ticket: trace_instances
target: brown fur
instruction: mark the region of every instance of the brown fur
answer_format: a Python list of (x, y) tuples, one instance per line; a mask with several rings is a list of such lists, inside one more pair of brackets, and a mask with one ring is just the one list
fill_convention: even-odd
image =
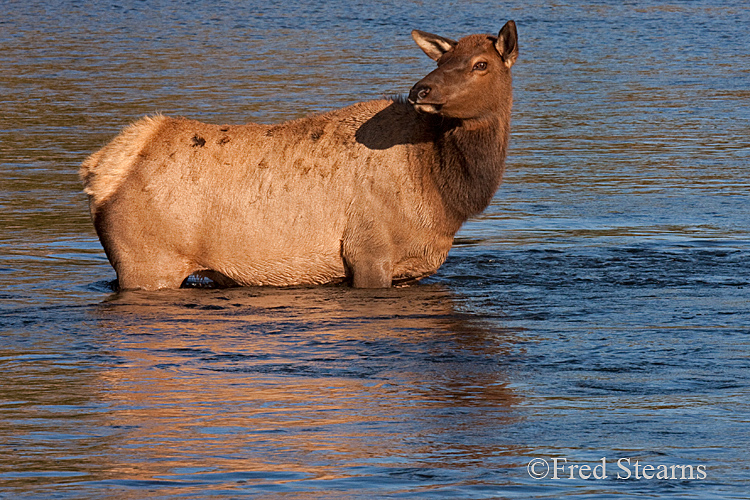
[[(497, 48), (498, 38), (474, 35), (457, 42), (435, 37), (451, 47), (438, 62), (438, 68), (415, 86), (408, 102), (398, 99), (365, 102), (331, 112), (273, 126), (254, 124), (223, 126), (161, 115), (140, 119), (81, 165), (81, 171), (95, 227), (122, 288), (175, 288), (194, 272), (225, 285), (299, 285), (350, 281), (358, 287), (379, 287), (423, 277), (435, 272), (447, 256), (454, 234), (466, 219), (487, 207), (501, 180), (508, 138), (511, 102), (510, 65)], [(475, 57), (488, 58), (495, 73), (477, 78), (443, 70), (472, 64)], [(445, 101), (442, 112), (420, 105), (417, 90), (427, 84)], [(431, 35), (415, 32), (418, 42)]]

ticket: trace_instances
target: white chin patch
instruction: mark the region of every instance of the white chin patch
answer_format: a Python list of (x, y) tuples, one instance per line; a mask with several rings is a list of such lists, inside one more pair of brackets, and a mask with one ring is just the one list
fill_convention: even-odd
[(437, 106), (432, 104), (415, 104), (414, 107), (418, 112), (428, 114), (436, 114), (440, 111), (439, 110)]

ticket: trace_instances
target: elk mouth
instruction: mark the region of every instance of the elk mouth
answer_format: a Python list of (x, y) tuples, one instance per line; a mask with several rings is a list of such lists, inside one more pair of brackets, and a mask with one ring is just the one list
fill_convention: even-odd
[(444, 103), (435, 101), (435, 93), (431, 87), (420, 82), (415, 85), (410, 91), (408, 97), (408, 101), (418, 113), (435, 114), (439, 113)]
[(408, 101), (414, 108), (417, 112), (427, 114), (438, 114), (444, 104), (438, 103), (417, 102), (409, 98)]

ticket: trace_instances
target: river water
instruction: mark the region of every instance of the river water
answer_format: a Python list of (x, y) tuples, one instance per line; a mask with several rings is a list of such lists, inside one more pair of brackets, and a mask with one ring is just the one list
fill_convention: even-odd
[[(749, 9), (742, 0), (555, 2), (298, 1), (294, 2), (50, 2), (4, 2), (0, 26), (0, 498), (246, 498), (750, 498), (750, 92)], [(508, 18), (518, 23), (520, 55), (514, 70), (515, 108), (507, 177), (490, 207), (461, 230), (448, 260), (436, 275), (411, 288), (364, 292), (347, 288), (184, 290), (154, 293), (113, 293), (113, 273), (96, 238), (77, 176), (77, 165), (129, 122), (158, 111), (217, 123), (276, 122), (385, 95), (403, 94), (434, 66), (409, 38), (413, 27), (455, 38), (474, 32), (496, 33)]]

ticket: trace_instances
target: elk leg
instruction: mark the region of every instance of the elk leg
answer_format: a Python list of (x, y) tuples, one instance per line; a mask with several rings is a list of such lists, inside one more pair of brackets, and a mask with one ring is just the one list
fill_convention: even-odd
[(169, 288), (179, 288), (183, 282), (194, 270), (181, 259), (175, 256), (159, 255), (149, 260), (113, 262), (118, 278), (118, 282), (120, 290), (135, 289), (153, 290)]
[(356, 288), (387, 288), (391, 286), (392, 282), (392, 264), (390, 259), (382, 258), (375, 256), (363, 256), (349, 263), (353, 279), (353, 286)]
[[(350, 219), (341, 241), (341, 254), (348, 274), (352, 279), (352, 285), (356, 288), (387, 288), (392, 285), (393, 269), (393, 252), (389, 230), (385, 221), (375, 221), (366, 214), (354, 212)], [(361, 202), (360, 207), (370, 205)]]

